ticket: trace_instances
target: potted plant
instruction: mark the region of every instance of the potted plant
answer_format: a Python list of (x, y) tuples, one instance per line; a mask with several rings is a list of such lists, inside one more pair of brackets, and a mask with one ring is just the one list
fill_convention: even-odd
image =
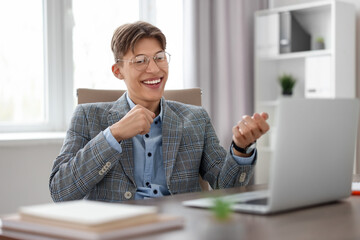
[(324, 38), (322, 37), (317, 37), (315, 41), (315, 47), (314, 45), (315, 50), (325, 49)]
[(292, 75), (288, 74), (282, 74), (278, 79), (282, 89), (282, 94), (285, 95), (292, 95), (293, 91), (293, 88), (296, 82), (296, 80)]
[(228, 201), (219, 198), (215, 198), (214, 201), (214, 205), (211, 210), (213, 211), (214, 215), (216, 220), (221, 221), (226, 221), (230, 220), (232, 212), (233, 212), (232, 207), (232, 203)]

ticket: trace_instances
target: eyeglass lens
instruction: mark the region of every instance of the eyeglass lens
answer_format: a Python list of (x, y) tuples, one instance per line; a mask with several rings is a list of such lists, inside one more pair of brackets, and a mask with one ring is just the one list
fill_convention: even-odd
[[(155, 55), (154, 55), (153, 59), (159, 68), (167, 68), (170, 61), (170, 56), (168, 53), (164, 52), (160, 52)], [(132, 61), (132, 62), (137, 70), (141, 70), (142, 71), (146, 69), (147, 68), (150, 61), (150, 59), (148, 56), (144, 55), (138, 55), (140, 56), (136, 56)]]

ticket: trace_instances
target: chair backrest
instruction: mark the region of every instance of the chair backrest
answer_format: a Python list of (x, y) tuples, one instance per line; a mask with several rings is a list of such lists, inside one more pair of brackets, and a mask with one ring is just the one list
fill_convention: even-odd
[[(115, 101), (127, 90), (111, 90), (95, 89), (79, 88), (77, 90), (78, 104), (87, 103), (102, 102), (106, 102)], [(190, 88), (188, 89), (166, 90), (164, 92), (164, 98), (168, 100), (172, 100), (188, 104), (196, 105), (197, 106), (201, 106), (201, 88)]]
[[(77, 90), (78, 104), (100, 102), (108, 102), (115, 101), (127, 90), (111, 90), (95, 89), (79, 88)], [(172, 100), (188, 104), (196, 105), (197, 106), (201, 106), (201, 95), (202, 93), (200, 88), (190, 88), (188, 89), (166, 90), (164, 92), (164, 98), (168, 100)], [(201, 186), (202, 190), (207, 191), (211, 190), (210, 185), (200, 177), (199, 181)]]

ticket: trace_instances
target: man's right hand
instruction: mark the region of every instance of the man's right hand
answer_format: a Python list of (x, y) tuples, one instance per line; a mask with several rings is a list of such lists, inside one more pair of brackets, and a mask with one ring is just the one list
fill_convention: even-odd
[(115, 139), (119, 142), (123, 140), (128, 139), (135, 136), (139, 134), (144, 134), (149, 133), (152, 122), (155, 117), (155, 113), (152, 112), (141, 105), (137, 105), (129, 111), (121, 120), (111, 126), (110, 125), (110, 130)]

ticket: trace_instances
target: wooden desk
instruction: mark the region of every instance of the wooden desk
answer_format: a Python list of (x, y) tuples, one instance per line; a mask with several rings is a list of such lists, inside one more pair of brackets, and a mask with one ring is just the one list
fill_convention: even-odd
[[(221, 223), (213, 219), (213, 214), (210, 210), (185, 207), (181, 205), (181, 201), (203, 197), (205, 194), (197, 193), (192, 193), (166, 197), (159, 199), (151, 199), (144, 201), (132, 201), (135, 203), (158, 206), (162, 212), (170, 213), (176, 215), (182, 215), (185, 219), (185, 225), (183, 229), (151, 235), (140, 239), (168, 240), (183, 239), (189, 240), (192, 239), (215, 239), (223, 240), (230, 239), (265, 239), (269, 240), (310, 239), (360, 239), (360, 197), (354, 196), (339, 202), (289, 212), (267, 216), (255, 215), (240, 213), (234, 213), (231, 222)], [(212, 191), (212, 195), (240, 192), (246, 190), (262, 189), (265, 186), (254, 186), (256, 187), (238, 188)]]
[[(204, 193), (192, 193), (166, 197), (158, 199), (153, 199), (128, 202), (132, 204), (151, 205), (159, 206), (160, 212), (183, 216), (185, 220), (184, 228), (182, 229), (159, 233), (136, 239), (173, 240), (193, 240), (205, 240), (248, 239), (246, 240), (256, 239), (279, 240), (284, 239), (288, 240), (305, 239), (360, 239), (360, 197), (354, 196), (339, 202), (268, 216), (255, 215), (240, 213), (234, 213), (231, 221), (222, 223), (215, 220), (211, 211), (204, 209), (191, 208), (182, 206), (181, 201), (202, 197), (213, 196), (234, 193), (248, 190), (263, 189), (265, 186), (255, 186), (244, 188), (236, 188), (224, 190), (220, 190)], [(9, 239), (0, 236), (1, 240)]]

